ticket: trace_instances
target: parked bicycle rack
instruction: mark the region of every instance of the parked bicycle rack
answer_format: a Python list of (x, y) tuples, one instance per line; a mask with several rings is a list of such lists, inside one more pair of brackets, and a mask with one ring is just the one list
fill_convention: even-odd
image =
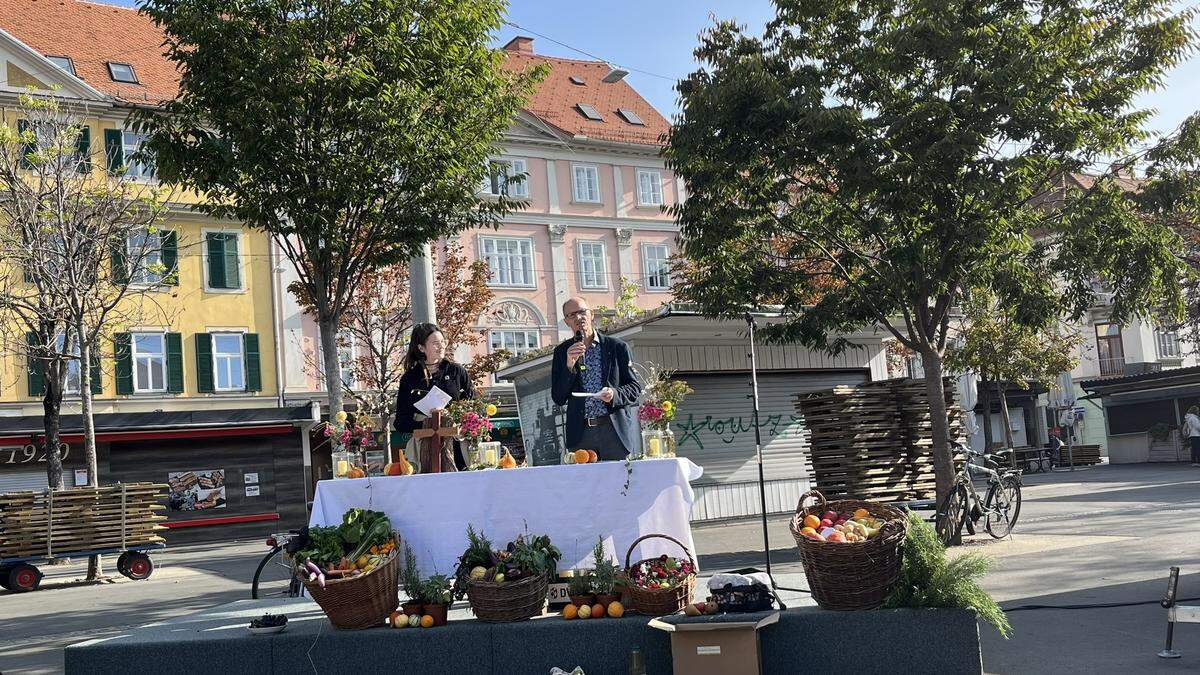
[(1173, 659), (1180, 658), (1182, 654), (1173, 648), (1173, 635), (1175, 623), (1200, 623), (1200, 606), (1177, 606), (1175, 602), (1177, 595), (1179, 571), (1180, 567), (1171, 567), (1170, 572), (1167, 593), (1160, 604), (1167, 612), (1168, 628), (1165, 648), (1157, 654), (1160, 658)]

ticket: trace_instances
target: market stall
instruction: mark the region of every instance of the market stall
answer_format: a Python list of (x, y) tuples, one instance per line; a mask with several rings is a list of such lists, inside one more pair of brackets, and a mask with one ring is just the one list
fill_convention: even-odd
[[(309, 526), (338, 525), (348, 509), (359, 508), (385, 512), (402, 538), (417, 553), (423, 573), (451, 574), (467, 543), (465, 526), (468, 522), (500, 541), (506, 541), (528, 531), (548, 535), (563, 551), (562, 569), (590, 566), (591, 549), (598, 537), (606, 538), (614, 551), (649, 533), (669, 534), (694, 551), (688, 517), (694, 497), (690, 482), (702, 476), (702, 469), (685, 458), (621, 462), (533, 467), (515, 469), (319, 481)], [(644, 542), (633, 552), (636, 559), (679, 552), (668, 542), (652, 539)]]

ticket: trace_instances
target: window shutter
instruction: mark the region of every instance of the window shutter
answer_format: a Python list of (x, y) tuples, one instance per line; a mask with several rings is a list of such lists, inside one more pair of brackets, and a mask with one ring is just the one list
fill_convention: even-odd
[[(33, 165), (27, 156), (37, 151), (36, 142), (26, 142), (22, 144), (21, 155), (19, 162), (19, 167), (23, 169), (32, 169)], [(29, 121), (24, 119), (19, 119), (17, 123), (18, 133), (23, 137), (26, 131), (30, 129)]]
[(134, 392), (131, 347), (131, 335), (127, 333), (116, 333), (113, 337), (115, 362), (116, 366), (116, 394), (121, 395), (128, 395)]
[(238, 256), (238, 235), (232, 234), (225, 234), (224, 237), (225, 244), (224, 248), (225, 284), (224, 288), (231, 289), (237, 289), (241, 287), (240, 278), (240, 268)]
[(107, 168), (110, 173), (123, 173), (125, 162), (123, 147), (122, 131), (119, 129), (105, 129), (104, 134), (105, 148)]
[(114, 283), (121, 284), (127, 283), (129, 279), (129, 271), (126, 260), (126, 241), (113, 241), (111, 247), (111, 258), (112, 276)]
[(258, 392), (262, 390), (259, 341), (259, 335), (251, 333), (243, 334), (243, 346), (244, 354), (246, 391)]
[(212, 346), (212, 335), (207, 333), (198, 333), (195, 335), (197, 378), (197, 391), (203, 393), (210, 393), (214, 391)]
[(79, 173), (86, 173), (90, 172), (92, 167), (90, 127), (83, 125), (80, 130), (80, 134), (77, 140), (77, 152), (78, 160), (76, 168)]
[(225, 285), (226, 275), (225, 267), (226, 263), (224, 234), (219, 233), (208, 233), (206, 242), (208, 263), (208, 284), (209, 288), (223, 289), (228, 287)]
[(184, 377), (181, 333), (167, 332), (165, 336), (167, 376), (167, 392), (172, 393), (182, 393), (184, 389)]
[(33, 354), (34, 348), (41, 344), (36, 333), (30, 332), (27, 335), (27, 342), (29, 349), (27, 353), (28, 373), (28, 388), (30, 397), (42, 396), (45, 392), (44, 370), (45, 366), (44, 361), (34, 358)]
[(90, 388), (93, 395), (98, 395), (103, 393), (103, 386), (101, 360), (98, 348), (93, 347), (90, 356), (89, 370), (90, 384)]
[(176, 232), (172, 230), (162, 230), (160, 234), (161, 258), (162, 263), (165, 269), (164, 283), (171, 285), (179, 285), (179, 277), (177, 268), (178, 262), (178, 237)]

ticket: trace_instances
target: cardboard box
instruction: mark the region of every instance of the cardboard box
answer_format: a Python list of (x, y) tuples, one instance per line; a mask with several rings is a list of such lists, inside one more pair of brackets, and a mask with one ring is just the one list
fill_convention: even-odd
[(648, 625), (671, 633), (673, 672), (677, 675), (724, 675), (731, 673), (757, 675), (761, 673), (760, 653), (757, 632), (759, 628), (778, 622), (780, 612), (774, 611), (761, 618), (759, 614), (752, 615), (756, 620), (739, 621), (730, 619), (738, 615), (723, 615), (719, 617), (696, 617), (692, 618), (672, 617), (651, 620)]

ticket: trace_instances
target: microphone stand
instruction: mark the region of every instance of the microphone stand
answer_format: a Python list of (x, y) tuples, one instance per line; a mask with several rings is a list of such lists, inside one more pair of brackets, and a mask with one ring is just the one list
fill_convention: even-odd
[[(744, 317), (748, 325), (749, 331), (751, 387), (752, 393), (748, 396), (753, 402), (753, 422), (760, 494), (762, 534), (766, 571), (774, 591), (783, 590), (799, 592), (810, 592), (805, 589), (781, 587), (775, 582), (771, 567), (771, 551), (769, 537), (761, 438), (759, 419), (760, 402), (758, 390), (756, 344), (755, 338), (756, 330), (756, 321), (751, 313), (747, 312)], [(781, 609), (788, 609), (777, 593), (773, 593)]]

